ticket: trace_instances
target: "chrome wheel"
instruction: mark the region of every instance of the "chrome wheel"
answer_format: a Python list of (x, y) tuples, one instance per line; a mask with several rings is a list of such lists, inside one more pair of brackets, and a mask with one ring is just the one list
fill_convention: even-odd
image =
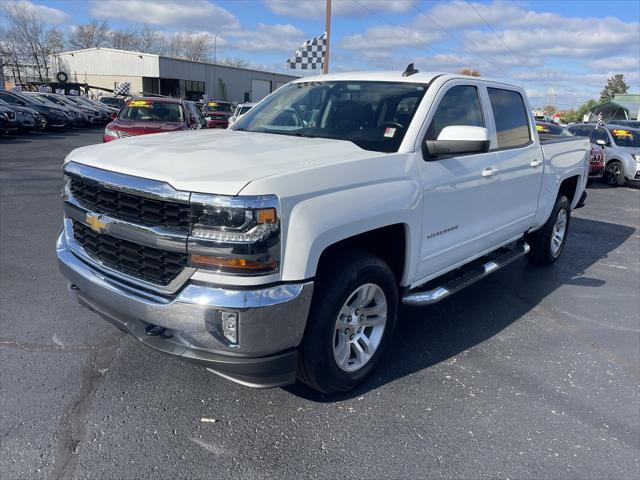
[(354, 372), (362, 368), (374, 355), (382, 340), (387, 320), (388, 306), (386, 297), (381, 287), (372, 283), (367, 283), (359, 287), (351, 293), (342, 307), (336, 320), (333, 344), (333, 356), (339, 368), (347, 372)]
[(566, 231), (567, 223), (567, 213), (564, 208), (559, 210), (552, 230), (551, 239), (551, 252), (554, 257), (558, 257), (561, 251)]

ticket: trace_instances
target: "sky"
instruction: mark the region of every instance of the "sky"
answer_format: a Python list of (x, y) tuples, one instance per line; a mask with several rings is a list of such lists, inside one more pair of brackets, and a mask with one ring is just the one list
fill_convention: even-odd
[[(332, 72), (364, 70), (403, 70), (410, 61), (421, 71), (455, 72), (466, 66), (479, 70), (482, 76), (515, 83), (526, 88), (534, 107), (551, 103), (562, 109), (575, 107), (589, 98), (597, 98), (608, 77), (616, 73), (623, 73), (632, 93), (640, 93), (640, 0), (333, 0), (332, 8), (330, 68)], [(139, 27), (146, 24), (169, 35), (181, 32), (205, 32), (212, 36), (217, 32), (217, 58), (242, 58), (255, 67), (284, 72), (286, 61), (304, 41), (324, 32), (325, 0), (22, 0), (58, 28), (68, 32), (76, 25), (95, 19), (107, 21), (112, 28)], [(305, 73), (294, 70), (287, 73)]]

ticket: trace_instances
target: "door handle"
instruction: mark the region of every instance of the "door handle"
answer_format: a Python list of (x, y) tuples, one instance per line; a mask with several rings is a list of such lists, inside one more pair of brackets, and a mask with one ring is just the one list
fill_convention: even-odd
[(489, 167), (490, 168), (485, 168), (482, 172), (482, 176), (485, 177), (490, 177), (498, 173), (500, 171), (499, 170), (495, 168)]
[(543, 161), (541, 160), (534, 160), (530, 162), (530, 166), (535, 168), (539, 166), (543, 165)]

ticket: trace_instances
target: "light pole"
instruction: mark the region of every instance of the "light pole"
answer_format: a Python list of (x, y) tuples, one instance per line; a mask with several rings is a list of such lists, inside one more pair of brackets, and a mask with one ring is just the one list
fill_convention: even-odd
[(216, 72), (217, 50), (217, 38), (220, 32), (220, 30), (219, 30), (215, 32), (214, 37), (214, 46), (213, 67), (213, 83), (214, 81), (213, 90), (213, 100), (217, 100), (216, 93), (216, 85), (217, 81), (216, 76)]

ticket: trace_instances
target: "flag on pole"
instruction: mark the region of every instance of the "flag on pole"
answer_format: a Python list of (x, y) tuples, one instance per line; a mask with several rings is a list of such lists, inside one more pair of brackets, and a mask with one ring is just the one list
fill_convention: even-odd
[(61, 95), (65, 95), (65, 89), (60, 88), (56, 88), (55, 91), (56, 94)]
[(39, 85), (38, 88), (38, 92), (43, 93), (51, 93), (51, 87), (46, 85)]
[(113, 92), (114, 95), (118, 95), (129, 96), (131, 95), (130, 88), (130, 82), (123, 82), (116, 87)]
[(326, 52), (327, 40), (327, 35), (326, 32), (321, 35), (305, 42), (287, 62), (288, 69), (301, 69), (305, 70), (310, 69), (322, 69)]

